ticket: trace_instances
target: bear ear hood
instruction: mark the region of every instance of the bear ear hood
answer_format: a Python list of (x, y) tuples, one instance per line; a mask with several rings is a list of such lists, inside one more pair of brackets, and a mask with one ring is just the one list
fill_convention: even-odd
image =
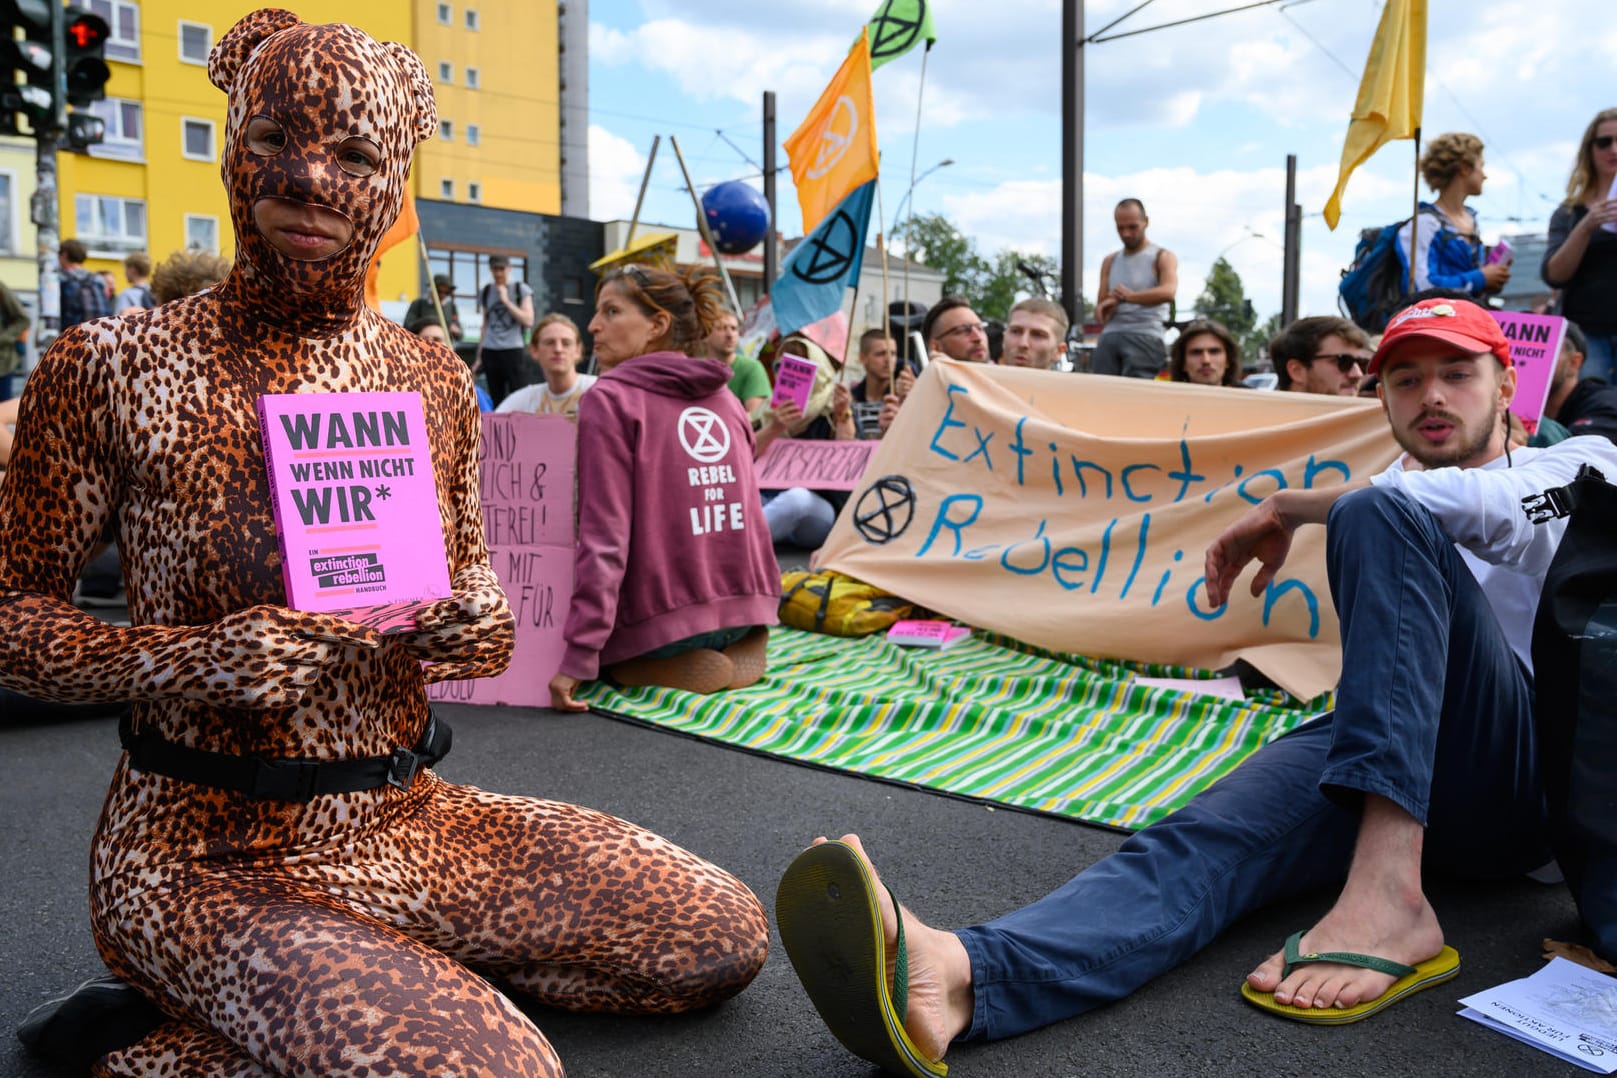
[[(401, 44), (381, 42), (346, 24), (308, 24), (286, 10), (267, 8), (247, 14), (220, 39), (209, 56), (209, 78), (230, 98), (221, 167), (237, 239), (237, 262), (220, 298), (251, 311), (251, 319), (310, 337), (329, 336), (364, 316), (364, 280), (377, 246), (402, 209), (411, 159), (416, 145), (437, 132), (437, 113), (430, 80), (421, 59)], [(254, 210), (265, 199), (312, 206), (342, 216), (353, 230), (344, 248), (319, 260), (299, 260), (282, 253), (259, 231)], [(357, 138), (381, 151), (373, 171), (355, 170), (346, 154)], [(247, 126), (257, 118), (273, 121), (275, 142), (248, 144)]]

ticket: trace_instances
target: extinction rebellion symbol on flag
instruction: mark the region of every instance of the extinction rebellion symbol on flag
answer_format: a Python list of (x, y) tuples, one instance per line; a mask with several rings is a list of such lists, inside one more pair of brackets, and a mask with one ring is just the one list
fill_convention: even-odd
[(855, 507), (854, 524), (857, 531), (871, 544), (881, 545), (901, 537), (913, 521), (916, 498), (914, 490), (908, 479), (902, 476), (891, 475), (880, 478), (861, 495)]
[(791, 274), (807, 284), (820, 285), (837, 282), (846, 275), (861, 239), (862, 231), (847, 211), (839, 208), (828, 223), (803, 241), (811, 246), (806, 258), (792, 260)]
[[(900, 56), (913, 47), (927, 20), (927, 0), (887, 0), (870, 21), (871, 35), (871, 57), (873, 64)], [(894, 12), (895, 6), (911, 15), (907, 19)]]

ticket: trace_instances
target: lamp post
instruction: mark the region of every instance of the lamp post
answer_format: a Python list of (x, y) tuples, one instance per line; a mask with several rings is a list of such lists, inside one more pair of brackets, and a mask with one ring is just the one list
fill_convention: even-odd
[(897, 232), (899, 222), (902, 218), (905, 206), (909, 203), (914, 190), (928, 175), (937, 170), (955, 163), (952, 158), (945, 158), (922, 172), (911, 184), (900, 202), (889, 235)]

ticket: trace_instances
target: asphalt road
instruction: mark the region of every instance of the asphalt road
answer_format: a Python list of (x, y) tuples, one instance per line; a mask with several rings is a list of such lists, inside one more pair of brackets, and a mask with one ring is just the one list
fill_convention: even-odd
[[(455, 752), (438, 767), (445, 777), (503, 791), (578, 801), (649, 826), (734, 872), (770, 904), (779, 875), (798, 849), (818, 833), (862, 832), (890, 887), (925, 919), (946, 926), (980, 921), (1038, 896), (1117, 847), (1117, 833), (790, 764), (596, 715), (566, 716), (535, 709), (445, 707), (455, 727)], [(1523, 881), (1506, 885), (1433, 887), (1433, 902), (1466, 966), (1455, 981), (1410, 999), (1358, 1026), (1305, 1028), (1262, 1014), (1238, 998), (1241, 976), (1292, 931), (1310, 924), (1330, 902), (1327, 893), (1264, 911), (1241, 924), (1191, 962), (1116, 1005), (1017, 1039), (956, 1047), (948, 1059), (957, 1078), (1291, 1074), (1503, 1078), (1578, 1072), (1572, 1067), (1456, 1016), (1458, 997), (1537, 969), (1539, 937), (1573, 932), (1573, 911), (1563, 889)], [(0, 1023), (9, 1031), (32, 1006), (99, 971), (85, 912), (87, 850), (118, 744), (111, 720), (82, 720), (52, 725), (0, 724), (6, 780), (0, 787), (6, 833), (4, 917), (0, 919)], [(869, 1076), (873, 1070), (842, 1050), (820, 1023), (798, 985), (777, 939), (762, 974), (741, 996), (705, 1014), (657, 1019), (532, 1012), (574, 1076)], [(40, 1078), (60, 1073), (27, 1057), (10, 1036), (0, 1039), (0, 1075)]]

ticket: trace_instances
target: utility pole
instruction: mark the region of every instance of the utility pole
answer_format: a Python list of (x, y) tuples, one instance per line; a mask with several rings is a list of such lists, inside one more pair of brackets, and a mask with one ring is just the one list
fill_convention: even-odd
[(772, 91), (763, 91), (763, 187), (765, 200), (768, 208), (768, 225), (765, 238), (762, 289), (762, 295), (769, 295), (778, 272), (778, 234), (776, 226), (776, 94)]
[(1297, 156), (1289, 153), (1286, 160), (1285, 218), (1283, 240), (1284, 251), (1281, 314), (1282, 327), (1289, 325), (1298, 318), (1300, 282), (1300, 238), (1302, 208), (1296, 201), (1296, 184)]
[(1084, 320), (1083, 271), (1084, 246), (1083, 239), (1084, 97), (1084, 0), (1064, 0), (1062, 22), (1062, 149), (1063, 171), (1061, 263), (1061, 301), (1067, 312), (1070, 323), (1080, 334)]

